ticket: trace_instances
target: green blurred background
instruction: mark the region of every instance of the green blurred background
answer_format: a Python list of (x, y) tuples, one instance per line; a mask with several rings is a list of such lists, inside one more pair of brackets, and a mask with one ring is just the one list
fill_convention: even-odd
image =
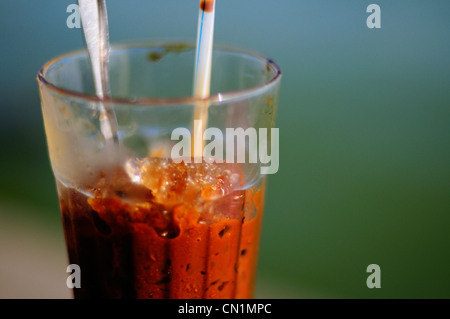
[[(261, 52), (279, 63), (284, 73), (276, 126), (280, 128), (280, 171), (269, 178), (258, 276), (257, 297), (280, 298), (450, 298), (450, 46), (450, 1), (376, 0), (322, 0), (316, 1), (286, 0), (217, 0), (216, 42), (238, 46)], [(56, 55), (84, 46), (81, 29), (68, 29), (66, 7), (76, 0), (1, 0), (0, 5), (0, 137), (1, 141), (0, 174), (0, 298), (61, 298), (69, 296), (65, 283), (67, 264), (55, 186), (48, 159), (35, 75), (42, 64)], [(136, 0), (130, 1), (108, 0), (111, 41), (171, 38), (195, 40), (198, 9), (197, 0)], [(381, 6), (381, 29), (368, 29), (366, 8), (371, 2)], [(378, 264), (381, 268), (381, 289), (369, 289), (366, 285), (368, 264)]]

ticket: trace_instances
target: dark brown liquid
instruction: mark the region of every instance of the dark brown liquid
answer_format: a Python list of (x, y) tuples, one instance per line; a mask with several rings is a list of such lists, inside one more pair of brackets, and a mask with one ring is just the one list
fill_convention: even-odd
[[(174, 194), (184, 198), (183, 203), (172, 205), (157, 204), (155, 195), (144, 186), (131, 184), (119, 170), (117, 175), (108, 181), (101, 181), (95, 187), (96, 196), (89, 197), (74, 189), (58, 185), (64, 227), (70, 262), (79, 265), (81, 270), (81, 288), (73, 290), (76, 298), (252, 298), (262, 212), (262, 189), (257, 191), (252, 189), (234, 192), (224, 197), (213, 200), (209, 203), (202, 203), (203, 212), (194, 204), (197, 195), (191, 194), (193, 189), (183, 184), (182, 176), (177, 183), (172, 182)], [(175, 172), (186, 172), (177, 168), (166, 172), (170, 176)], [(224, 182), (223, 176), (214, 176), (218, 181), (221, 186)], [(208, 193), (207, 187), (201, 189), (202, 194)]]

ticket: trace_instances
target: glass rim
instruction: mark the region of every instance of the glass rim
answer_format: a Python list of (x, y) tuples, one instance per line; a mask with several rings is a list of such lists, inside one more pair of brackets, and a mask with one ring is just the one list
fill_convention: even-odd
[[(82, 55), (87, 55), (87, 49), (74, 50), (57, 56), (48, 61), (40, 68), (36, 77), (37, 82), (46, 89), (55, 93), (74, 98), (93, 102), (113, 104), (159, 106), (202, 103), (215, 104), (221, 104), (225, 102), (244, 100), (270, 89), (280, 81), (282, 76), (282, 71), (278, 64), (271, 59), (260, 54), (249, 50), (227, 45), (214, 45), (214, 51), (225, 51), (243, 54), (261, 60), (274, 69), (274, 74), (267, 82), (244, 89), (216, 93), (206, 98), (191, 96), (167, 98), (159, 98), (145, 97), (139, 98), (107, 97), (101, 98), (95, 95), (83, 93), (63, 88), (57, 85), (51, 83), (46, 79), (46, 75), (53, 65), (66, 59), (76, 57)], [(148, 48), (167, 45), (187, 45), (195, 47), (195, 43), (184, 41), (138, 41), (140, 42), (120, 43), (113, 43), (110, 47), (110, 52), (128, 50), (139, 48)]]

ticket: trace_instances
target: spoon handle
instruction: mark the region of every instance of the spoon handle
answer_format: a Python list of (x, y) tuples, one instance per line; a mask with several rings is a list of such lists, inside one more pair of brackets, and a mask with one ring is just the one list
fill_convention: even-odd
[(109, 39), (109, 33), (107, 13), (106, 9), (105, 0), (97, 0), (98, 5), (99, 27), (99, 59), (101, 70), (101, 80), (103, 92), (104, 96), (109, 96), (110, 94), (109, 80), (108, 67)]
[[(101, 99), (110, 95), (110, 91), (108, 70), (109, 38), (108, 23), (105, 0), (78, 0), (81, 18), (83, 26), (83, 31), (88, 52), (92, 68), (94, 83), (96, 94)], [(113, 110), (103, 104), (105, 103), (100, 103), (100, 126), (105, 139), (109, 141), (112, 140), (118, 144), (118, 135), (117, 120)]]

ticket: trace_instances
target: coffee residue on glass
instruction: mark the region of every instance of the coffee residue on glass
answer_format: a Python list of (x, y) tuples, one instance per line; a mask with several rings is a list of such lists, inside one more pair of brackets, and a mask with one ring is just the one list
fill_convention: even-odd
[(152, 52), (148, 54), (148, 59), (152, 62), (157, 62), (161, 61), (163, 57), (170, 53), (174, 53), (177, 54), (193, 49), (193, 45), (192, 44), (182, 43), (179, 43), (175, 44), (167, 44), (160, 47), (156, 49)]

